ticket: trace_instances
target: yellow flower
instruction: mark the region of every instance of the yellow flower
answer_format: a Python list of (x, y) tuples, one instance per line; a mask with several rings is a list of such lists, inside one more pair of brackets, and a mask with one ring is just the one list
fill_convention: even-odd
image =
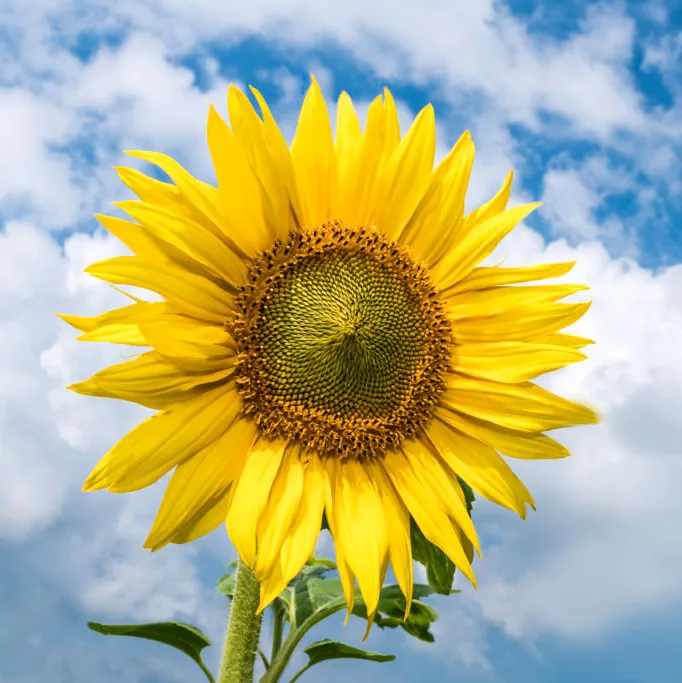
[(558, 332), (581, 316), (590, 304), (558, 302), (585, 287), (569, 285), (509, 286), (566, 274), (573, 263), (516, 268), (477, 266), (537, 203), (506, 210), (512, 175), (490, 201), (465, 216), (464, 200), (475, 151), (467, 132), (434, 171), (435, 123), (432, 106), (425, 106), (403, 138), (390, 91), (372, 102), (363, 132), (348, 94), (339, 97), (335, 138), (321, 91), (314, 79), (303, 104), (295, 137), (289, 149), (263, 97), (252, 88), (262, 113), (259, 118), (245, 94), (232, 86), (227, 97), (231, 128), (211, 108), (208, 121), (208, 142), (217, 176), (217, 188), (196, 179), (165, 154), (134, 151), (129, 154), (160, 167), (174, 182), (159, 182), (131, 168), (118, 168), (122, 180), (141, 200), (118, 203), (135, 222), (99, 215), (100, 222), (135, 253), (92, 264), (86, 272), (110, 283), (143, 287), (162, 296), (163, 302), (142, 301), (90, 318), (61, 316), (84, 334), (79, 339), (152, 347), (134, 359), (106, 369), (72, 388), (80, 393), (133, 401), (160, 411), (130, 432), (104, 456), (85, 483), (84, 490), (135, 491), (174, 471), (146, 545), (152, 549), (196, 539), (224, 522), (241, 559), (256, 571), (263, 609), (300, 570), (315, 545), (324, 511), (335, 543), (338, 568), (350, 607), (356, 581), (372, 616), (389, 562), (410, 605), (413, 577), (409, 518), (474, 582), (471, 561), (478, 542), (458, 476), (484, 497), (524, 515), (533, 498), (500, 455), (519, 458), (560, 458), (569, 453), (543, 431), (597, 421), (591, 409), (556, 396), (531, 382), (536, 376), (585, 358), (578, 349), (591, 341)]

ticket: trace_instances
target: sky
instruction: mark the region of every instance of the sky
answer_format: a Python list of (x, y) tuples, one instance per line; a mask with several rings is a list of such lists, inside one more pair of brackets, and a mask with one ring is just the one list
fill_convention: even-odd
[[(590, 285), (593, 307), (571, 331), (594, 339), (586, 361), (545, 378), (543, 384), (572, 399), (589, 401), (603, 416), (601, 425), (565, 430), (559, 435), (573, 456), (562, 461), (512, 463), (535, 497), (538, 509), (525, 520), (480, 500), (473, 510), (484, 555), (475, 565), (480, 590), (461, 583), (462, 594), (433, 602), (440, 612), (433, 646), (374, 628), (366, 648), (398, 655), (394, 664), (325, 663), (302, 679), (395, 681), (442, 680), (478, 683), (676, 683), (682, 679), (682, 418), (682, 23), (682, 6), (674, 1), (632, 2), (406, 0), (252, 0), (248, 3), (166, 0), (4, 0), (0, 6), (0, 607), (0, 683), (153, 683), (202, 680), (192, 661), (155, 643), (103, 637), (87, 630), (86, 620), (125, 623), (176, 619), (200, 625), (214, 642), (205, 659), (215, 669), (228, 608), (214, 584), (235, 555), (222, 528), (190, 546), (170, 546), (153, 555), (141, 548), (163, 493), (163, 482), (137, 494), (81, 493), (81, 483), (102, 454), (150, 411), (138, 406), (75, 395), (63, 388), (126, 355), (127, 349), (77, 342), (74, 331), (55, 317), (55, 311), (89, 316), (122, 305), (120, 294), (81, 272), (91, 262), (127, 252), (98, 228), (92, 214), (115, 211), (109, 203), (128, 198), (112, 167), (128, 163), (122, 149), (151, 149), (174, 155), (197, 177), (214, 182), (204, 135), (209, 103), (225, 113), (228, 83), (256, 85), (268, 99), (288, 140), (312, 71), (331, 104), (346, 89), (364, 116), (370, 100), (388, 85), (397, 99), (403, 131), (422, 106), (433, 101), (438, 123), (438, 157), (468, 128), (478, 149), (466, 206), (473, 208), (496, 192), (510, 167), (516, 170), (512, 204), (541, 199), (545, 205), (507, 238), (492, 257), (509, 265), (578, 260), (568, 280)], [(359, 646), (364, 626), (337, 618), (316, 634)]]

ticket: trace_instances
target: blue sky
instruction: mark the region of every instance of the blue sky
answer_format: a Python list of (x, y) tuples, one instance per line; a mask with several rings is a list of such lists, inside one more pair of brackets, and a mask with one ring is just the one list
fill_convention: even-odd
[[(177, 3), (172, 0), (60, 1), (7, 0), (0, 11), (0, 326), (4, 352), (0, 362), (0, 682), (154, 683), (200, 679), (191, 662), (152, 643), (102, 638), (84, 628), (88, 618), (112, 623), (176, 619), (197, 623), (219, 644), (227, 608), (212, 586), (234, 554), (222, 529), (189, 547), (169, 547), (152, 556), (141, 548), (164, 487), (125, 496), (80, 493), (80, 484), (94, 463), (121, 435), (148, 413), (143, 408), (72, 395), (62, 387), (120, 359), (122, 350), (78, 343), (54, 311), (91, 315), (122, 304), (118, 294), (81, 273), (84, 265), (126, 251), (98, 229), (92, 216), (127, 196), (112, 170), (128, 147), (174, 153), (196, 176), (213, 181), (204, 135), (209, 102), (224, 112), (227, 83), (253, 84), (264, 93), (290, 139), (310, 71), (315, 72), (330, 103), (347, 89), (361, 111), (388, 84), (398, 103), (403, 131), (427, 101), (436, 108), (440, 157), (468, 127), (478, 150), (467, 205), (472, 208), (496, 191), (510, 167), (516, 170), (513, 202), (541, 199), (545, 206), (505, 241), (493, 258), (513, 265), (577, 259), (572, 279), (590, 284), (595, 305), (574, 330), (597, 340), (587, 362), (551, 376), (546, 385), (572, 398), (589, 400), (602, 410), (603, 424), (562, 434), (574, 457), (557, 463), (514, 462), (539, 506), (526, 522), (480, 501), (474, 511), (484, 554), (476, 569), (480, 588), (436, 603), (441, 615), (432, 647), (374, 629), (367, 648), (399, 655), (394, 664), (345, 663), (316, 671), (334, 682), (372, 678), (376, 681), (450, 680), (483, 683), (545, 682), (674, 683), (682, 679), (682, 579), (682, 500), (678, 492), (682, 474), (682, 374), (678, 341), (682, 331), (682, 12), (675, 2), (469, 2), (465, 0), (407, 2), (263, 0), (228, 9), (220, 2)], [(318, 634), (359, 645), (362, 625), (341, 626), (340, 619)], [(215, 666), (218, 646), (206, 658)]]

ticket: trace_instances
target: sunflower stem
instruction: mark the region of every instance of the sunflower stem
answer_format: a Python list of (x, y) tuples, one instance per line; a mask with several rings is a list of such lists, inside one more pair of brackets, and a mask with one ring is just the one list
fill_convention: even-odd
[(237, 570), (236, 584), (230, 612), (229, 622), (224, 643), (218, 679), (218, 683), (252, 683), (254, 674), (254, 666), (258, 645), (262, 619), (261, 615), (255, 615), (259, 602), (259, 586), (251, 569), (240, 560)]
[[(296, 648), (305, 635), (310, 630), (318, 623), (335, 613), (342, 610), (346, 605), (345, 598), (332, 601), (322, 608), (312, 614), (303, 623), (296, 627), (292, 627), (277, 654), (272, 658), (269, 668), (265, 674), (260, 680), (260, 683), (278, 683)], [(298, 672), (297, 677), (303, 673), (304, 672)]]
[(273, 621), (273, 632), (272, 647), (270, 661), (274, 660), (274, 659), (282, 645), (284, 625), (284, 609), (279, 599), (277, 599), (272, 603)]

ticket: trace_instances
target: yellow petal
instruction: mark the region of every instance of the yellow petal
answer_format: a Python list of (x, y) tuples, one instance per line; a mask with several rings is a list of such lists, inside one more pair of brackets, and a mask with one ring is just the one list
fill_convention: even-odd
[(444, 297), (446, 309), (451, 320), (459, 320), (467, 318), (488, 318), (508, 312), (511, 308), (530, 310), (537, 305), (553, 302), (589, 288), (583, 285), (547, 285), (545, 286), (499, 287), (478, 291), (468, 292)]
[(558, 277), (567, 273), (575, 266), (576, 261), (515, 268), (505, 268), (497, 266), (476, 268), (464, 279), (447, 289), (448, 294), (452, 295), (470, 291), (487, 289), (493, 287), (515, 284)]
[[(256, 439), (258, 432), (255, 422), (250, 420), (236, 419), (223, 435), (219, 437), (195, 455), (178, 465), (170, 480), (152, 528), (145, 542), (145, 547), (157, 550), (167, 544), (184, 528), (195, 528), (200, 519), (217, 504), (223, 502), (228, 489), (233, 482), (239, 475)], [(207, 529), (206, 534), (225, 520), (223, 516), (211, 529)]]
[(258, 612), (262, 611), (273, 599), (279, 595), (289, 582), (298, 574), (312, 552), (320, 532), (322, 515), (324, 507), (327, 482), (326, 475), (319, 456), (313, 453), (308, 453), (303, 475), (303, 490), (296, 515), (282, 544), (279, 563), (274, 563), (269, 574), (263, 577), (261, 584), (261, 596)]
[(457, 373), (504, 383), (516, 383), (530, 380), (544, 373), (558, 369), (570, 364), (586, 359), (585, 355), (576, 349), (549, 344), (513, 342), (474, 343), (454, 346), (451, 355), (451, 364)]
[(192, 211), (183, 201), (180, 190), (174, 185), (151, 178), (137, 169), (126, 167), (115, 167), (120, 179), (143, 201), (187, 217), (192, 216)]
[(256, 611), (257, 615), (261, 614), (265, 608), (269, 606), (275, 598), (279, 596), (283, 590), (287, 587), (289, 580), (284, 578), (282, 574), (280, 565), (277, 562), (271, 569), (271, 570), (259, 583), (259, 592), (260, 594), (258, 607)]
[(241, 256), (245, 255), (244, 251), (238, 246), (229, 231), (225, 229), (226, 223), (226, 217), (221, 205), (219, 192), (213, 187), (196, 179), (171, 157), (155, 152), (132, 150), (126, 150), (127, 154), (158, 166), (176, 183), (181, 199), (192, 217), (214, 233), (217, 237), (221, 239), (234, 251)]
[(142, 302), (115, 309), (96, 316), (85, 317), (72, 315), (58, 314), (60, 318), (78, 330), (85, 332), (77, 338), (84, 341), (106, 341), (114, 343), (142, 346), (146, 346), (149, 344), (139, 331), (138, 322), (142, 320), (152, 319), (164, 311), (166, 305), (162, 302), (155, 303)]
[[(198, 539), (210, 533), (224, 523), (229, 508), (231, 489), (230, 487), (223, 495), (213, 499), (201, 509), (200, 513), (195, 516), (185, 524), (176, 530), (174, 534), (168, 539), (168, 543), (179, 544), (186, 544)], [(152, 548), (153, 551), (164, 546), (159, 546), (159, 548)]]
[(420, 441), (409, 439), (401, 443), (401, 449), (414, 471), (419, 472), (424, 483), (438, 502), (438, 506), (451, 518), (472, 542), (480, 552), (480, 546), (474, 526), (466, 506), (464, 494), (456, 477), (448, 469), (447, 464), (429, 450), (428, 446)]
[(339, 534), (336, 516), (336, 484), (341, 468), (340, 462), (333, 458), (326, 458), (323, 462), (326, 475), (325, 500), (325, 513), (331, 534), (334, 540), (337, 566), (347, 605), (347, 611), (344, 623), (348, 621), (355, 602), (355, 577), (346, 559), (343, 543), (343, 537)]
[(339, 97), (337, 107), (336, 133), (334, 147), (339, 165), (339, 179), (344, 178), (350, 173), (352, 166), (353, 153), (362, 141), (362, 129), (351, 98), (347, 92), (343, 91)]
[(376, 187), (379, 179), (380, 171), (386, 160), (392, 153), (392, 135), (387, 129), (394, 130), (394, 125), (386, 121), (392, 114), (392, 109), (383, 102), (380, 96), (374, 99), (368, 110), (366, 126), (357, 154), (353, 172), (344, 178), (343, 195), (339, 200), (345, 211), (338, 217), (347, 222), (362, 225), (371, 224), (374, 218), (377, 199)]
[(192, 220), (143, 202), (135, 201), (116, 202), (114, 205), (126, 212), (144, 228), (143, 232), (158, 240), (169, 242), (201, 263), (235, 289), (244, 282), (247, 270), (245, 262), (238, 256), (221, 240), (199, 223)]
[(287, 444), (285, 439), (270, 441), (260, 438), (248, 456), (236, 485), (226, 521), (228, 533), (243, 562), (253, 568), (255, 564), (257, 527), (271, 491), (273, 482), (281, 464)]
[(312, 229), (331, 217), (330, 208), (336, 204), (338, 181), (331, 127), (324, 97), (315, 78), (311, 76), (311, 85), (304, 99), (295, 135), (291, 147), (291, 155), (301, 199), (304, 223)]
[(189, 400), (206, 390), (202, 385), (224, 380), (234, 372), (230, 365), (210, 373), (206, 372), (192, 373), (181, 369), (167, 361), (156, 352), (147, 352), (129, 361), (107, 367), (85, 381), (71, 385), (67, 388), (81, 394), (130, 401), (154, 409), (166, 409), (180, 402)]
[(269, 499), (258, 522), (257, 533), (257, 553), (254, 573), (259, 582), (270, 572), (273, 565), (279, 560), (283, 542), (289, 531), (302, 502), (304, 478), (304, 467), (300, 460), (300, 447), (295, 444), (289, 446), (285, 452), (280, 468), (273, 483)]
[(513, 177), (513, 172), (510, 170), (502, 186), (492, 199), (471, 212), (465, 217), (463, 227), (462, 234), (465, 234), (475, 229), (480, 224), (497, 215), (505, 210), (510, 196)]
[(435, 285), (443, 290), (467, 277), (478, 263), (490, 255), (502, 239), (521, 221), (541, 203), (531, 203), (514, 208), (494, 216), (483, 223), (474, 230), (464, 234), (462, 238), (431, 271), (432, 277)]
[(95, 214), (96, 218), (109, 233), (113, 235), (129, 248), (136, 255), (149, 258), (163, 258), (164, 254), (157, 244), (155, 239), (146, 233), (146, 231), (139, 225), (120, 218), (99, 214)]
[(526, 515), (526, 501), (534, 508), (534, 502), (530, 493), (497, 452), (481, 442), (451, 428), (439, 420), (435, 418), (426, 430), (427, 437), (450, 467), (476, 491), (487, 499), (517, 512), (523, 519)]
[(470, 134), (466, 131), (436, 169), (424, 197), (403, 231), (399, 241), (408, 246), (415, 258), (429, 266), (438, 261), (441, 255), (448, 249), (462, 229), (464, 208), (464, 200), (473, 163), (475, 150)]
[(299, 231), (303, 220), (298, 191), (296, 184), (295, 174), (289, 148), (264, 98), (257, 89), (250, 87), (251, 91), (257, 100), (259, 105), (264, 123), (264, 134), (267, 146), (271, 153), (274, 173), (285, 185), (287, 190), (288, 204), (287, 211), (278, 216), (283, 225), (286, 229), (286, 233), (295, 231)]
[(361, 127), (350, 96), (344, 90), (338, 99), (335, 144), (335, 152), (338, 170), (339, 191), (337, 197), (337, 206), (333, 208), (333, 214), (343, 219), (353, 215), (354, 208), (353, 203), (356, 199), (352, 189), (358, 185), (356, 176), (360, 171), (358, 160), (362, 139)]
[(222, 333), (224, 340), (220, 343), (206, 343), (184, 336), (189, 327), (192, 332), (203, 327), (185, 324), (179, 325), (169, 322), (165, 322), (162, 317), (160, 320), (140, 323), (140, 330), (154, 350), (177, 367), (192, 372), (202, 372), (211, 373), (233, 367), (236, 361), (236, 355), (234, 343), (223, 327), (207, 326), (202, 329), (215, 330), (218, 334)]
[(429, 184), (435, 155), (435, 117), (432, 105), (427, 105), (419, 114), (407, 134), (401, 141), (381, 171), (376, 191), (375, 208), (372, 221), (389, 240), (397, 239), (419, 204)]
[(117, 284), (127, 284), (144, 288), (158, 293), (175, 306), (191, 315), (213, 322), (223, 323), (234, 317), (234, 297), (207, 279), (168, 263), (149, 261), (133, 256), (123, 256), (109, 259), (95, 263), (86, 268), (86, 272), (100, 279)]
[(530, 308), (520, 307), (512, 309), (505, 313), (488, 318), (472, 318), (456, 321), (453, 325), (453, 335), (458, 344), (486, 342), (523, 341), (535, 340), (555, 332), (572, 324), (584, 315), (591, 306), (590, 302), (575, 304), (550, 303), (536, 305)]
[(273, 156), (266, 139), (266, 127), (255, 111), (245, 94), (232, 84), (228, 91), (228, 110), (235, 137), (244, 149), (250, 166), (261, 188), (262, 208), (270, 240), (286, 239), (290, 226), (286, 218), (289, 212), (289, 199), (287, 178), (280, 171), (280, 160)]
[(447, 514), (439, 505), (435, 504), (433, 496), (429, 488), (423, 481), (419, 472), (415, 471), (405, 455), (401, 452), (390, 452), (382, 459), (381, 463), (399, 495), (425, 537), (444, 552), (475, 587), (476, 582), (470, 562), (467, 557), (459, 535), (455, 532)]
[(436, 416), (442, 421), (462, 432), (491, 446), (505, 456), (523, 459), (555, 459), (567, 457), (571, 454), (566, 448), (546, 435), (539, 433), (527, 433), (505, 428), (468, 416), (461, 415), (449, 408), (439, 407), (436, 411)]
[(376, 487), (363, 463), (351, 459), (340, 463), (336, 472), (333, 502), (337, 539), (343, 549), (344, 557), (357, 581), (369, 614), (375, 612), (384, 578), (382, 572), (388, 552), (388, 541), (386, 523), (381, 501)]
[(228, 126), (211, 105), (209, 111), (207, 134), (209, 148), (217, 178), (223, 220), (226, 230), (244, 253), (252, 258), (271, 243), (272, 239), (264, 216), (261, 189), (257, 179), (250, 167), (245, 151)]
[(83, 334), (76, 338), (81, 341), (94, 341), (114, 343), (135, 346), (149, 346), (148, 342), (139, 330), (139, 326), (133, 322), (124, 322), (120, 323), (113, 323), (109, 325), (103, 325), (92, 331)]
[(539, 432), (573, 425), (597, 423), (598, 418), (594, 411), (588, 407), (560, 397), (538, 386), (528, 382), (520, 384), (506, 384), (451, 375), (447, 390), (441, 394), (440, 402), (458, 411), (507, 428), (528, 432)]
[[(143, 225), (123, 221), (115, 227), (109, 226), (110, 231), (126, 244), (139, 240), (141, 235), (146, 241), (149, 248), (138, 247), (132, 251), (145, 261), (155, 261), (161, 263), (167, 263), (186, 272), (210, 281), (221, 289), (227, 289), (234, 293), (236, 292), (236, 287), (230, 284), (224, 275), (218, 275), (206, 264), (202, 262), (201, 257), (197, 258), (187, 246), (178, 246), (178, 242), (169, 231), (155, 231)], [(132, 204), (136, 202), (120, 202), (113, 205), (126, 210), (126, 204)], [(138, 233), (133, 239), (130, 235), (134, 233)], [(127, 224), (128, 227), (124, 229), (123, 224)]]
[(131, 300), (136, 303), (146, 303), (146, 301), (135, 295), (111, 283), (107, 283), (109, 287), (118, 292), (122, 294)]
[(183, 404), (180, 404), (165, 412), (154, 415), (143, 422), (121, 439), (100, 461), (89, 476), (82, 489), (87, 491), (107, 488), (113, 492), (128, 492), (141, 489), (152, 484), (174, 467), (199, 451), (225, 432), (241, 409), (241, 402), (232, 382), (208, 391)]
[(321, 528), (322, 514), (324, 509), (326, 489), (328, 483), (325, 471), (321, 460), (317, 454), (309, 452), (306, 456), (307, 460), (304, 470), (304, 484), (301, 505), (298, 511), (296, 519), (284, 544), (281, 563), (283, 574), (291, 579), (296, 575), (312, 552)]
[(146, 322), (150, 324), (158, 325), (168, 329), (170, 334), (175, 337), (182, 337), (185, 341), (203, 345), (217, 345), (230, 348), (236, 351), (237, 347), (235, 341), (223, 325), (219, 325), (173, 312), (171, 308), (167, 307), (163, 314)]
[(384, 88), (383, 93), (383, 106), (385, 126), (384, 139), (384, 160), (388, 160), (398, 146), (401, 141), (399, 119), (397, 109), (393, 96), (388, 88)]
[(411, 540), (410, 535), (410, 517), (407, 509), (395, 490), (382, 466), (376, 463), (369, 464), (370, 476), (376, 484), (385, 515), (387, 528), (389, 558), (397, 581), (406, 599), (406, 608), (404, 619), (408, 618), (410, 611), (413, 594), (413, 585), (414, 581)]
[(594, 341), (587, 338), (561, 333), (555, 333), (537, 337), (534, 341), (538, 343), (548, 344), (560, 346), (564, 346), (575, 349), (579, 349), (589, 345), (594, 344)]

